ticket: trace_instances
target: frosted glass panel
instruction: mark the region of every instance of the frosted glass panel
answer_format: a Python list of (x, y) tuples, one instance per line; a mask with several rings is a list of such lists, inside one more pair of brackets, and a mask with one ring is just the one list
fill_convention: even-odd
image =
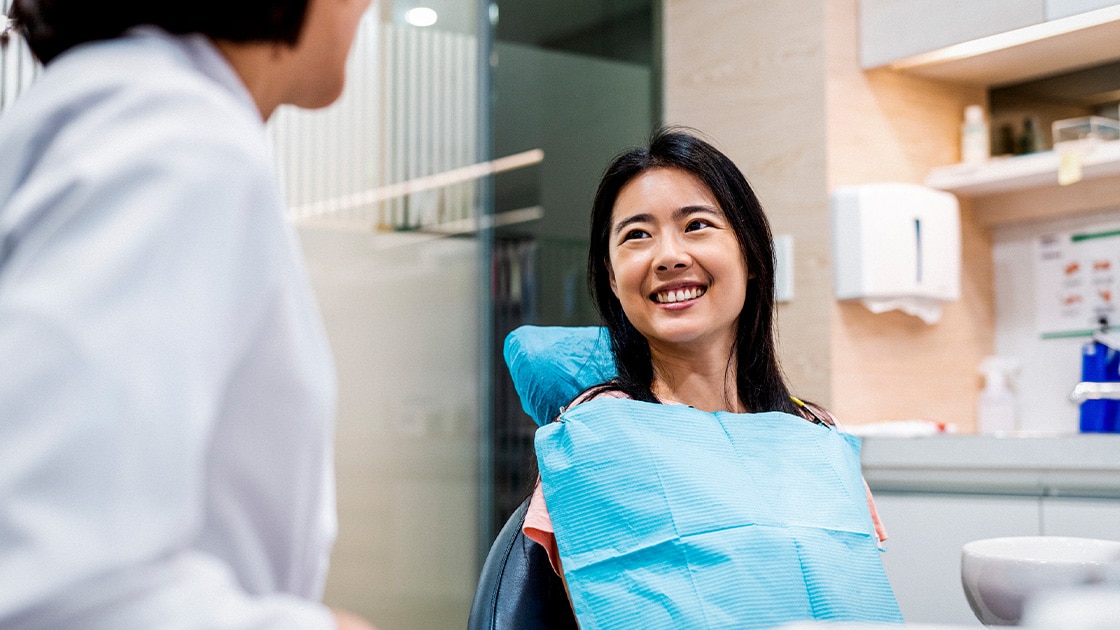
[(339, 370), (340, 402), (336, 444), (340, 530), (332, 558), (325, 599), (328, 604), (362, 612), (384, 630), (461, 627), (467, 617), (477, 578), (476, 518), (478, 513), (477, 450), (479, 411), (478, 259), (481, 250), (477, 239), (418, 240), (409, 246), (382, 248), (366, 233), (303, 227), (300, 235)]
[(478, 38), (470, 34), (381, 22), (377, 5), (363, 20), (350, 57), (346, 89), (338, 102), (323, 111), (282, 108), (269, 124), (282, 182), (308, 263), (337, 364), (340, 394), (336, 446), (340, 529), (325, 593), (326, 604), (359, 612), (383, 630), (421, 630), (462, 626), (467, 618), (478, 575), (479, 455), (483, 351), (486, 290), (481, 258), (489, 255), (488, 232), (479, 229), (483, 205), (479, 190), (484, 180), (463, 170), (485, 161), (479, 150)]

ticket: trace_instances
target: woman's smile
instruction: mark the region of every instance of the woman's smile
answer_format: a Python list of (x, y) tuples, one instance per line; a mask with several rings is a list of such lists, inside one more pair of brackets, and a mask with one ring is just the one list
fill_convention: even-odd
[(682, 305), (698, 298), (706, 292), (706, 288), (702, 286), (688, 286), (690, 287), (662, 289), (652, 294), (651, 298), (655, 303), (666, 305)]

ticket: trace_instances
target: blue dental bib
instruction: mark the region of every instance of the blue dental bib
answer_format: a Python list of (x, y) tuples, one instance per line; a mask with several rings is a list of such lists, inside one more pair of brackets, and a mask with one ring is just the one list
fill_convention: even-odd
[(537, 431), (536, 446), (542, 483), (572, 601), (581, 628), (769, 628), (793, 621), (815, 619), (899, 623), (903, 621), (883, 568), (861, 476), (858, 438), (779, 412), (749, 414), (709, 413), (682, 406), (603, 398), (577, 405)]

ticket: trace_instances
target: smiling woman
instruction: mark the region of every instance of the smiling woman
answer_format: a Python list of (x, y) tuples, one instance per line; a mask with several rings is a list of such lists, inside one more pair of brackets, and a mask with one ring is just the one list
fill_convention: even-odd
[[(694, 135), (673, 129), (656, 133), (647, 148), (630, 150), (615, 159), (603, 176), (593, 205), (588, 266), (589, 283), (598, 309), (611, 335), (620, 376), (612, 385), (634, 400), (656, 401), (658, 392), (671, 400), (683, 401), (676, 387), (686, 387), (702, 398), (699, 409), (747, 411), (777, 410), (797, 414), (777, 361), (773, 333), (774, 287), (773, 245), (769, 225), (760, 203), (740, 171), (724, 154)], [(656, 292), (687, 289), (703, 291), (698, 298), (668, 307), (657, 303)], [(707, 375), (701, 384), (697, 374)]]
[(825, 410), (792, 398), (777, 360), (773, 333), (774, 259), (768, 220), (743, 174), (723, 153), (691, 133), (670, 129), (656, 132), (648, 146), (621, 153), (606, 169), (593, 204), (588, 269), (591, 290), (609, 335), (616, 377), (585, 390), (535, 436), (541, 474), (524, 519), (523, 534), (541, 545), (567, 586), (580, 627), (768, 627), (810, 618), (856, 621), (902, 621), (878, 556), (878, 545), (885, 537), (860, 472), (857, 439), (831, 429), (835, 424)]

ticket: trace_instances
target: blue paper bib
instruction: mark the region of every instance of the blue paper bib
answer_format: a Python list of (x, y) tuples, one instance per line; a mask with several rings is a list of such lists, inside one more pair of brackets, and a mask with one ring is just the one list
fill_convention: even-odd
[(767, 628), (798, 620), (819, 619), (899, 623), (903, 621), (882, 565), (861, 475), (858, 438), (779, 412), (753, 414), (709, 413), (678, 405), (661, 405), (624, 399), (597, 399), (577, 406), (536, 432), (536, 446), (542, 482), (573, 606), (582, 629), (613, 628)]

